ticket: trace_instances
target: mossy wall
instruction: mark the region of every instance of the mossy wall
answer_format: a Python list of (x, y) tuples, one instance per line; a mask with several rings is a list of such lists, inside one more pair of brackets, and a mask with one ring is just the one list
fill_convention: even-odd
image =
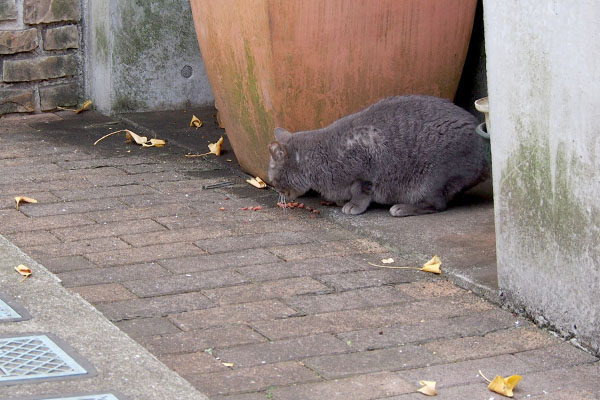
[(103, 111), (117, 113), (121, 112), (178, 109), (210, 104), (214, 101), (196, 38), (189, 2), (178, 0), (111, 0), (104, 2), (88, 2), (88, 61), (89, 93), (98, 98), (97, 105)]
[(597, 353), (600, 348), (600, 308), (596, 303), (600, 290), (600, 127), (598, 120), (600, 105), (600, 85), (596, 76), (600, 66), (600, 43), (589, 38), (600, 38), (600, 28), (592, 16), (600, 14), (600, 3), (589, 0), (551, 4), (534, 0), (515, 0), (499, 2), (485, 0), (486, 47), (491, 119), (499, 284), (508, 305), (528, 314), (541, 324), (550, 326), (568, 337), (574, 337)]

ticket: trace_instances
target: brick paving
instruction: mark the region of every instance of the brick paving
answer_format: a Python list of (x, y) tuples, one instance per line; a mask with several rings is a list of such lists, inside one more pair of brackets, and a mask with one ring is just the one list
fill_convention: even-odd
[[(66, 287), (84, 297), (116, 325), (212, 399), (418, 399), (424, 396), (416, 392), (419, 380), (436, 380), (440, 399), (497, 399), (477, 373), (481, 369), (487, 376), (520, 374), (525, 377), (515, 392), (515, 398), (548, 399), (591, 399), (600, 397), (600, 365), (597, 358), (440, 277), (415, 271), (379, 269), (368, 264), (391, 256), (403, 264), (421, 265), (422, 254), (392, 252), (371, 236), (335, 223), (323, 212), (319, 215), (303, 210), (277, 209), (275, 192), (255, 190), (244, 183), (230, 151), (220, 160), (183, 158), (188, 149), (171, 142), (164, 148), (142, 149), (113, 136), (94, 148), (93, 141), (118, 125), (110, 119), (88, 111), (76, 117), (63, 112), (43, 119), (0, 120), (0, 232), (56, 275)], [(213, 110), (204, 110), (205, 125), (197, 152), (222, 133), (211, 120)], [(39, 204), (22, 204), (17, 212), (11, 198), (19, 195), (37, 198)], [(208, 190), (202, 186), (227, 181), (233, 185)], [(186, 127), (189, 114), (173, 113)], [(314, 207), (323, 208), (315, 198), (306, 200)], [(190, 128), (180, 129), (187, 135), (199, 134)], [(261, 205), (257, 212), (241, 209)]]

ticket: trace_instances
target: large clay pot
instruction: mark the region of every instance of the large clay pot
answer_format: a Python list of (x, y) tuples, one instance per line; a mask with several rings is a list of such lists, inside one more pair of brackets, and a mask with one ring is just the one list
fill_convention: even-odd
[(280, 126), (292, 131), (321, 128), (343, 116), (357, 111), (382, 98), (397, 94), (419, 93), (453, 98), (458, 84), (470, 38), (477, 0), (191, 0), (196, 32), (220, 117), (239, 162), (248, 173), (266, 178), (269, 158), (268, 143), (273, 140), (274, 127)]

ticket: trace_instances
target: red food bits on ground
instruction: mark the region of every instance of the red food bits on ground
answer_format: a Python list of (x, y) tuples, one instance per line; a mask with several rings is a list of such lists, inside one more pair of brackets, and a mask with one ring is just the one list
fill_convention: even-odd
[(225, 211), (225, 209), (226, 208), (222, 207), (218, 209), (221, 211)]

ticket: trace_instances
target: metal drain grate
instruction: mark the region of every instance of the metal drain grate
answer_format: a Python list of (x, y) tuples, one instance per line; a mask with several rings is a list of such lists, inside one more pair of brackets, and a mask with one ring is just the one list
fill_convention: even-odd
[(42, 379), (63, 378), (83, 375), (91, 373), (81, 365), (83, 360), (78, 362), (66, 352), (66, 343), (56, 344), (61, 341), (57, 338), (52, 339), (47, 335), (32, 335), (25, 336), (0, 338), (0, 384), (11, 384), (17, 381), (30, 380), (34, 379), (38, 380)]
[(24, 308), (19, 305), (8, 299), (4, 296), (0, 294), (0, 322), (10, 322), (21, 321), (30, 319), (30, 316)]

